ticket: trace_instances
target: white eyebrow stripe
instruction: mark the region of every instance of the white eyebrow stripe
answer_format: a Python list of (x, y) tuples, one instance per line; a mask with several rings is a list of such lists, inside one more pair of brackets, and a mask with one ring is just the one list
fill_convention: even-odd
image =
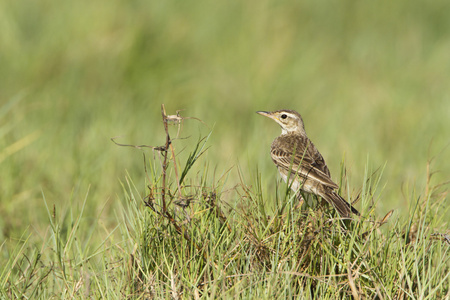
[(292, 118), (296, 118), (296, 115), (293, 114), (288, 112), (282, 112), (279, 114), (283, 115), (283, 114), (288, 116)]

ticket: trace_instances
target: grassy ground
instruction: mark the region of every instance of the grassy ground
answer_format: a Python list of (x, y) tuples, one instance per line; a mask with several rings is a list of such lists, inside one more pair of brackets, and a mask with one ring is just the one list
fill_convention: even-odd
[[(31, 297), (35, 298), (166, 297), (283, 298), (297, 296), (329, 298), (361, 297), (434, 299), (449, 297), (449, 246), (445, 239), (450, 218), (446, 183), (449, 179), (450, 77), (450, 22), (447, 1), (380, 1), (329, 1), (234, 1), (221, 3), (202, 1), (108, 1), (42, 2), (0, 0), (0, 289), (3, 298)], [(258, 110), (273, 110), (282, 108), (294, 109), (302, 113), (308, 134), (325, 157), (335, 181), (340, 181), (342, 194), (353, 200), (361, 194), (357, 207), (363, 211), (364, 219), (343, 225), (330, 210), (299, 211), (277, 176), (268, 151), (272, 139), (280, 133), (276, 125), (254, 113)], [(162, 179), (159, 152), (116, 146), (109, 138), (119, 136), (118, 143), (163, 146), (165, 139), (159, 104), (165, 103), (167, 112), (202, 119), (184, 119), (180, 136), (190, 138), (174, 140), (180, 174), (199, 139), (211, 133), (204, 147), (210, 147), (191, 168), (182, 187), (182, 196), (193, 199), (185, 209), (171, 202), (167, 208), (174, 220), (144, 205), (143, 198), (153, 189), (156, 210), (160, 212)], [(180, 200), (174, 166), (169, 164), (167, 202)], [(392, 208), (394, 213), (383, 226), (379, 222)], [(170, 126), (172, 137), (177, 135), (178, 126)], [(146, 155), (145, 169), (142, 152)]]

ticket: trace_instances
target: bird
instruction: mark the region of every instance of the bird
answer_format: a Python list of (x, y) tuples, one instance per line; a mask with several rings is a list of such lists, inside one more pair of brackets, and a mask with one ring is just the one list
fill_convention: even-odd
[(300, 114), (293, 110), (278, 110), (273, 112), (263, 111), (257, 111), (257, 113), (273, 120), (281, 126), (281, 135), (276, 138), (272, 143), (270, 152), (271, 157), (279, 172), (283, 180), (288, 183), (291, 189), (298, 194), (299, 199), (303, 200), (300, 191), (319, 196), (335, 208), (342, 218), (350, 218), (352, 213), (359, 216), (359, 212), (348, 202), (335, 191), (340, 187), (331, 179), (330, 171), (324, 159), (318, 150), (306, 134), (304, 123)]

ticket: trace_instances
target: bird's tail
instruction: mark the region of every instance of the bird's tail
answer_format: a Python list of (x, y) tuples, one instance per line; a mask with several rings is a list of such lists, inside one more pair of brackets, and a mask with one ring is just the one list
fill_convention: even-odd
[(329, 191), (320, 195), (320, 196), (333, 206), (338, 212), (342, 217), (350, 217), (352, 213), (359, 216), (360, 214), (353, 206), (338, 194), (334, 191)]

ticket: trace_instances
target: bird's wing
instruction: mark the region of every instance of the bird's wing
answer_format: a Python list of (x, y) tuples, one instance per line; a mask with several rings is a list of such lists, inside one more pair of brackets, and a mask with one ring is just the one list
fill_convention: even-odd
[(283, 169), (287, 172), (297, 173), (300, 177), (318, 182), (333, 189), (337, 189), (338, 185), (331, 180), (328, 169), (322, 157), (313, 144), (307, 139), (299, 140), (297, 137), (296, 141), (288, 140), (281, 141), (271, 148), (271, 153), (272, 159), (279, 168)]
[(314, 151), (312, 151), (313, 161), (312, 165), (323, 172), (324, 173), (329, 177), (331, 178), (330, 172), (322, 156), (315, 147), (313, 144), (312, 147)]

